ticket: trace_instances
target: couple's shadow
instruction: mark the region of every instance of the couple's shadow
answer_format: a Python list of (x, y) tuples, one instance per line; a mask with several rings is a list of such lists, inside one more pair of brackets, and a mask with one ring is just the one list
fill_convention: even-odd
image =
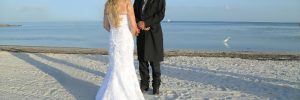
[[(78, 100), (94, 100), (98, 89), (99, 89), (99, 86), (96, 85), (86, 81), (75, 78), (69, 75), (63, 71), (56, 68), (52, 66), (46, 64), (33, 58), (29, 55), (25, 53), (11, 53), (11, 54), (20, 59), (37, 68), (56, 79), (64, 88)], [(104, 73), (94, 71), (86, 69), (77, 65), (71, 64), (73, 63), (68, 63), (64, 61), (60, 60), (55, 60), (55, 58), (48, 57), (44, 55), (40, 54), (36, 54), (35, 55), (44, 58), (42, 59), (50, 60), (57, 63), (63, 63), (78, 69), (84, 70), (88, 72), (96, 74), (96, 73), (100, 73), (102, 74), (98, 74), (103, 77)]]

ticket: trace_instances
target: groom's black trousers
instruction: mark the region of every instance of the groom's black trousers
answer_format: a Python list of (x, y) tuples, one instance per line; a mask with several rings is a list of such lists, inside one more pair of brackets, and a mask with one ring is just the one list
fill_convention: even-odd
[(160, 85), (161, 81), (160, 63), (160, 61), (155, 62), (151, 61), (139, 61), (139, 70), (141, 78), (141, 88), (143, 88), (144, 89), (149, 87), (149, 78), (150, 80), (149, 71), (149, 63), (150, 63), (152, 70), (152, 78), (153, 76), (152, 86), (154, 89), (158, 89)]

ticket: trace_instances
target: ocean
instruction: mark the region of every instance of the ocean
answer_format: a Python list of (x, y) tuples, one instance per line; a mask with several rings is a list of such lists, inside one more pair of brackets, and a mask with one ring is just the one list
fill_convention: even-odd
[[(174, 21), (170, 22), (162, 22), (165, 49), (178, 49), (214, 51), (238, 51), (281, 52), (300, 52), (300, 25), (297, 23), (282, 23), (260, 22), (214, 22), (192, 21)], [(108, 48), (108, 43), (109, 33), (103, 29), (102, 22), (94, 21), (87, 21), (85, 22), (35, 22), (13, 23), (4, 23), (7, 24), (19, 24), (23, 26), (7, 27), (0, 27), (0, 45), (12, 45), (35, 46), (43, 46), (66, 47), (96, 48)], [(227, 38), (226, 42), (223, 41)]]

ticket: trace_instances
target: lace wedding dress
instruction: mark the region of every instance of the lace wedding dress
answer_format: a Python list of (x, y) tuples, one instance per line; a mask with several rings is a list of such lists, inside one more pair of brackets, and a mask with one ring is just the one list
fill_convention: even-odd
[(134, 65), (134, 59), (133, 55), (134, 49), (134, 41), (131, 32), (129, 28), (129, 24), (128, 20), (127, 15), (122, 15), (120, 16), (121, 18), (120, 27), (116, 28), (115, 27), (111, 27), (109, 45), (110, 43), (109, 52), (109, 66), (105, 77), (96, 96), (96, 100), (144, 100), (143, 94), (142, 93), (140, 89)]

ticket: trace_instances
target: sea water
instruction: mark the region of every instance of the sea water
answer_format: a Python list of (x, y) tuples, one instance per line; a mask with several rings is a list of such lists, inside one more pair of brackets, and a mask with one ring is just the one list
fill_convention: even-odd
[[(293, 52), (300, 52), (300, 27), (298, 23), (282, 23), (260, 22), (217, 22), (175, 21), (173, 22), (162, 22), (164, 45), (165, 49), (178, 49), (201, 50), (233, 51), (250, 51)], [(110, 34), (103, 29), (102, 22), (98, 21), (88, 21), (84, 22), (34, 22), (12, 23), (7, 24), (20, 24), (23, 26), (7, 27), (0, 27), (0, 45), (12, 45), (35, 46), (43, 46), (66, 47), (96, 48), (108, 48), (109, 34)]]

